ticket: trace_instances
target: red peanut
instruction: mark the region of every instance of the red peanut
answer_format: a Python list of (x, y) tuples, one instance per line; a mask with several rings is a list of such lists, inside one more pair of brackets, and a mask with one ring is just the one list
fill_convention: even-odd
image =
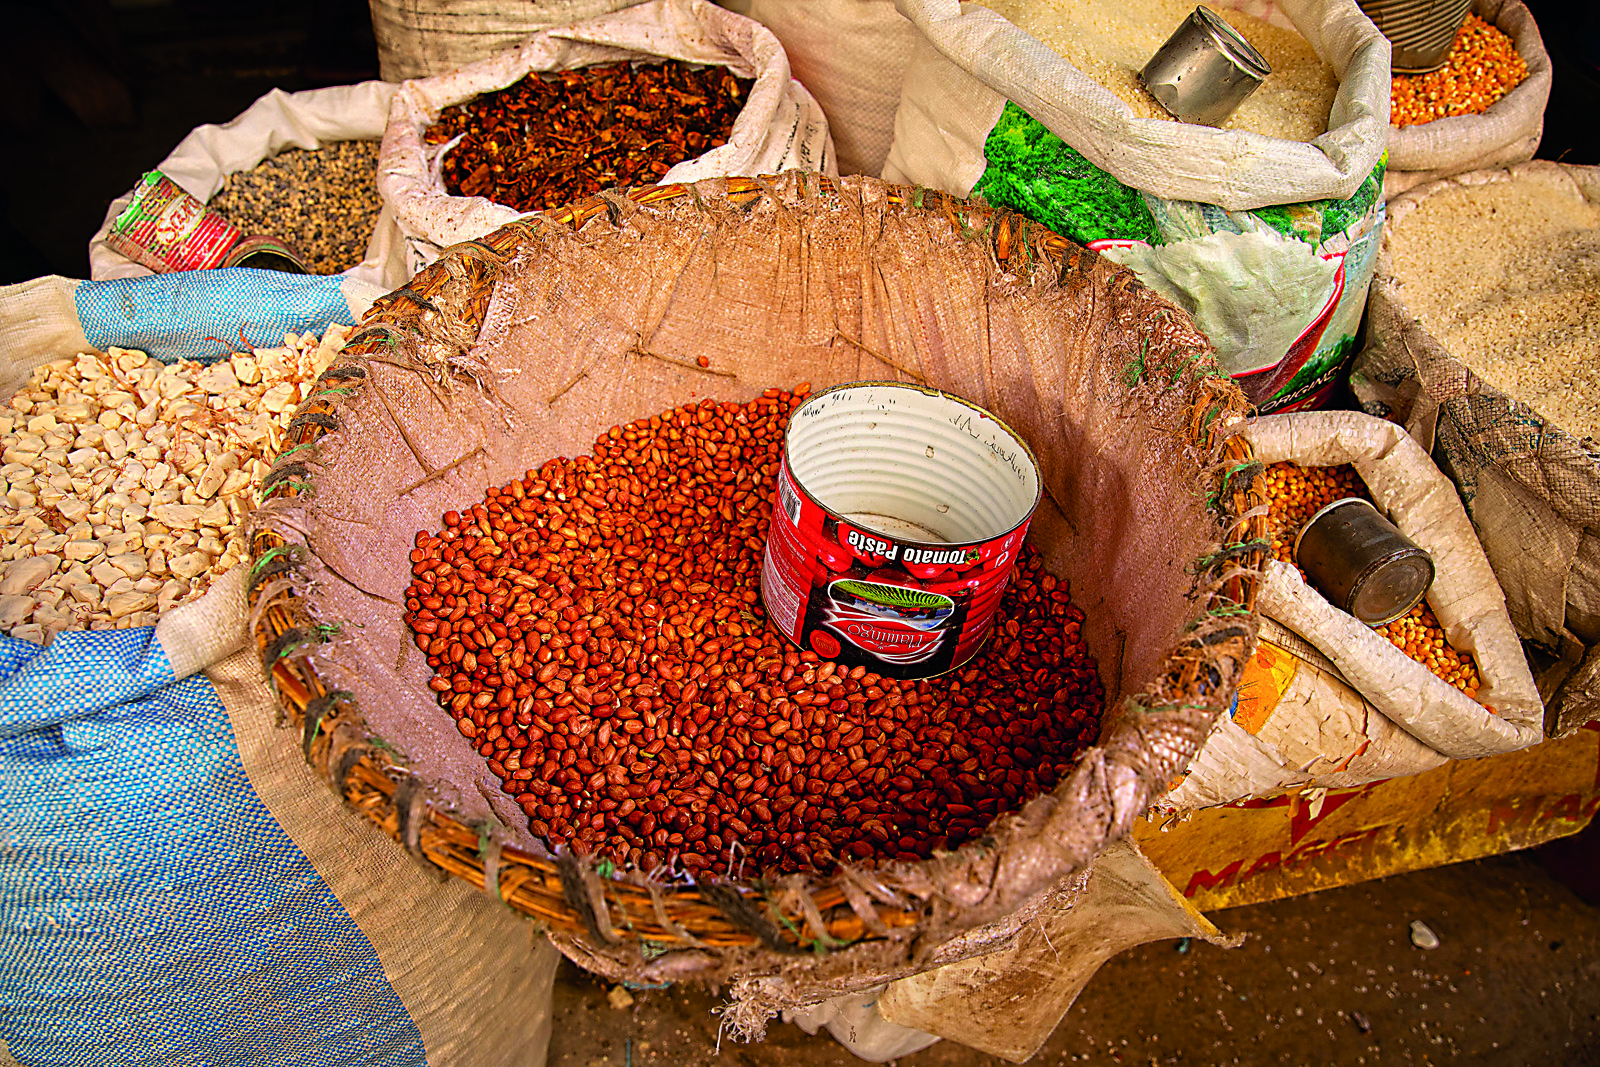
[(747, 405), (702, 401), (606, 431), (587, 456), (549, 461), (465, 512), (447, 512), (441, 531), (417, 533), (405, 616), (435, 672), (429, 688), (526, 812), (532, 832), (551, 843), (647, 870), (749, 877), (889, 859), (921, 859), (979, 836), (995, 817), (1052, 788), (1098, 731), (1104, 693), (1079, 630), (1083, 615), (1027, 545), (996, 617), (996, 636), (966, 665), (935, 680), (897, 681), (798, 650), (767, 625), (759, 596), (761, 558), (788, 415), (809, 390), (791, 392), (771, 390)]

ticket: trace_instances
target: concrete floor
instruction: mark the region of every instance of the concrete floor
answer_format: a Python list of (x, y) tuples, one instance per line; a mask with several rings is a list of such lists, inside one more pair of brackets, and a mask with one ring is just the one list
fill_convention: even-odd
[[(1115, 957), (1098, 973), (1032, 1063), (1147, 1066), (1212, 1065), (1405, 1064), (1568, 1067), (1600, 1064), (1600, 915), (1531, 853), (1522, 852), (1211, 915), (1226, 932), (1248, 932), (1244, 946), (1230, 951), (1203, 943), (1156, 942)], [(793, 1026), (775, 1022), (763, 1043), (742, 1045), (725, 1038), (717, 1049), (719, 998), (708, 992), (680, 989), (635, 992), (633, 1006), (620, 1010), (608, 1004), (606, 985), (564, 963), (556, 993), (550, 1067), (636, 1067), (714, 1063), (761, 1067), (819, 1067), (862, 1063), (824, 1034), (812, 1038)], [(900, 1067), (987, 1067), (1005, 1062), (946, 1041), (897, 1061)], [(1426, 951), (1411, 944), (1409, 922), (1419, 918), (1438, 934), (1440, 947)]]

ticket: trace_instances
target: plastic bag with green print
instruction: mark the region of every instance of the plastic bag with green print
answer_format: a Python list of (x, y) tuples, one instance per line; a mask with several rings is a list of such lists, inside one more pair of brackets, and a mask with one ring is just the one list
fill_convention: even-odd
[(1129, 267), (1146, 283), (1188, 311), (1218, 349), (1220, 360), (1263, 413), (1323, 407), (1345, 378), (1372, 275), (1384, 216), (1381, 192), (1385, 163), (1382, 159), (1352, 197), (1234, 211), (1192, 201), (1166, 200), (1129, 187), (1096, 166), (1010, 101), (984, 142), (985, 167), (971, 194), (1017, 210)]

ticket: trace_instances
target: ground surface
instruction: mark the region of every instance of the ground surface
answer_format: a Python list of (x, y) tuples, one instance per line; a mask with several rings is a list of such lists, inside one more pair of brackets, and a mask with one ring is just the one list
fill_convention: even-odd
[[(1195, 942), (1180, 953), (1172, 941), (1143, 946), (1114, 959), (1099, 972), (1032, 1063), (1112, 1065), (1444, 1064), (1568, 1067), (1600, 1063), (1600, 910), (1585, 903), (1532, 854), (1514, 854), (1212, 915), (1223, 930), (1250, 934), (1235, 951)], [(775, 1024), (762, 1044), (717, 1043), (719, 998), (701, 991), (635, 991), (631, 1008), (612, 1008), (605, 985), (564, 963), (556, 992), (550, 1067), (622, 1067), (714, 1063), (769, 1067), (814, 1067), (862, 1064), (825, 1034), (812, 1038), (790, 1024)], [(946, 1041), (899, 1060), (899, 1067), (985, 1067), (1005, 1062)], [(1412, 945), (1408, 923), (1419, 918), (1438, 934), (1441, 946), (1428, 952)]]

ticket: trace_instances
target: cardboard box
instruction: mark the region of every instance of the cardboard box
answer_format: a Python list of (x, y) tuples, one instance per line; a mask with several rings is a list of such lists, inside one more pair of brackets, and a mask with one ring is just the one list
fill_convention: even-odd
[(1324, 889), (1535, 846), (1583, 830), (1600, 807), (1600, 725), (1592, 723), (1570, 736), (1504, 755), (1454, 762), (1414, 776), (1382, 780), (1354, 788), (1297, 792), (1259, 800), (1245, 800), (1169, 820), (1147, 817), (1136, 824), (1132, 835), (1143, 852), (1184, 897), (1204, 912), (1285, 898)]

